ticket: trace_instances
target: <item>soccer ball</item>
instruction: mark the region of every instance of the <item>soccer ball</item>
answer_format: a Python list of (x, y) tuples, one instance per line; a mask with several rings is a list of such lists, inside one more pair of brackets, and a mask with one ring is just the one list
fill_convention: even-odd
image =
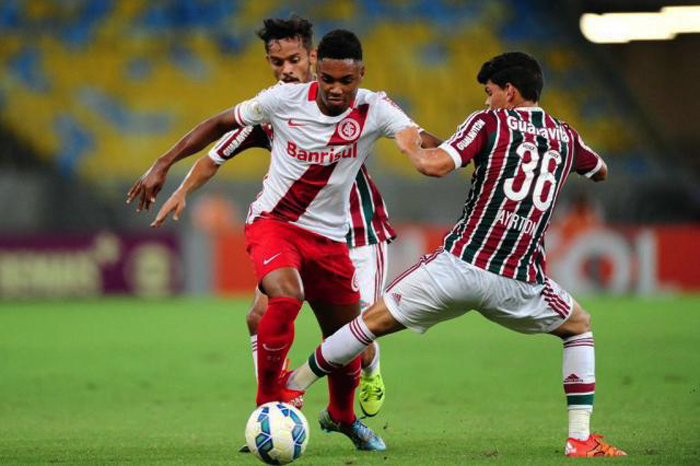
[(308, 442), (309, 434), (308, 422), (302, 413), (296, 408), (288, 404), (280, 402), (270, 402), (260, 406), (251, 414), (246, 425), (245, 436), (247, 445), (251, 452), (262, 461), (268, 464), (280, 465), (289, 463), (300, 457), (305, 450)]

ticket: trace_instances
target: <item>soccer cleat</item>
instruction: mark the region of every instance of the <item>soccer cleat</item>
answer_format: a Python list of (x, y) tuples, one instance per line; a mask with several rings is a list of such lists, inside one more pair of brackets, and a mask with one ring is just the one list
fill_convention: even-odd
[(365, 417), (373, 417), (377, 415), (381, 409), (385, 398), (385, 388), (381, 373), (377, 373), (373, 376), (369, 377), (362, 375), (360, 379), (359, 390), (359, 405)]
[(603, 436), (599, 434), (592, 433), (586, 441), (583, 441), (572, 438), (568, 438), (565, 449), (565, 455), (569, 457), (599, 457), (622, 456), (627, 456), (626, 452), (608, 444), (601, 440)]
[(239, 448), (238, 452), (241, 453), (249, 453), (251, 452), (247, 444), (244, 444), (243, 446)]
[(319, 423), (322, 430), (328, 432), (339, 432), (347, 436), (354, 444), (357, 450), (370, 451), (382, 451), (386, 450), (386, 446), (383, 440), (367, 426), (358, 419), (349, 425), (345, 425), (335, 422), (331, 417), (327, 409), (324, 409), (319, 416)]
[(296, 390), (290, 389), (286, 387), (286, 383), (293, 371), (284, 370), (281, 375), (279, 380), (280, 388), (280, 401), (287, 403), (299, 409), (303, 408), (304, 400), (303, 396), (305, 392), (300, 390)]

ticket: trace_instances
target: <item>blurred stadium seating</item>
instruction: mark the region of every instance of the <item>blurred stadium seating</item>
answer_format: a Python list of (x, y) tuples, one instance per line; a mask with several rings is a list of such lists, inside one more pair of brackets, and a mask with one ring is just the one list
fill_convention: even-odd
[[(64, 175), (76, 174), (99, 182), (105, 174), (130, 182), (154, 159), (197, 122), (253, 94), (270, 84), (270, 74), (261, 57), (262, 45), (253, 33), (265, 16), (286, 16), (293, 10), (314, 19), (317, 38), (333, 27), (346, 27), (357, 31), (363, 40), (368, 71), (365, 86), (388, 91), (416, 120), (446, 138), (468, 113), (482, 105), (482, 96), (475, 88), (474, 78), (482, 62), (503, 50), (518, 47), (528, 49), (543, 60), (547, 81), (543, 104), (572, 124), (609, 158), (625, 158), (645, 168), (645, 142), (625, 120), (624, 112), (615, 105), (609, 87), (590, 84), (601, 80), (587, 61), (581, 59), (573, 44), (540, 9), (528, 9), (528, 2), (509, 1), (471, 2), (421, 0), (387, 1), (295, 2), (291, 8), (271, 1), (187, 0), (149, 2), (144, 0), (55, 2), (48, 0), (5, 0), (0, 7), (0, 65), (3, 77), (0, 83), (0, 113), (3, 123), (29, 142)], [(249, 156), (237, 161), (235, 170), (224, 170), (223, 177), (257, 180), (266, 168), (267, 158)], [(415, 176), (389, 144), (382, 144), (379, 151), (380, 168), (404, 176)]]
[[(363, 41), (367, 71), (364, 87), (387, 91), (417, 122), (446, 139), (468, 114), (484, 105), (485, 95), (474, 79), (483, 61), (506, 50), (524, 50), (536, 56), (544, 67), (546, 84), (541, 104), (556, 116), (571, 123), (606, 159), (614, 177), (593, 189), (575, 177), (565, 191), (548, 245), (553, 269), (566, 285), (590, 291), (648, 292), (660, 289), (697, 289), (700, 278), (684, 264), (700, 231), (696, 226), (645, 229), (654, 223), (698, 221), (700, 195), (686, 165), (669, 156), (670, 148), (654, 132), (640, 102), (609, 65), (583, 39), (562, 10), (543, 0), (336, 0), (299, 0), (288, 2), (265, 0), (2, 0), (0, 7), (0, 193), (7, 201), (0, 206), (0, 296), (54, 296), (91, 294), (93, 290), (159, 295), (184, 289), (197, 292), (248, 292), (254, 285), (249, 273), (239, 226), (211, 233), (202, 220), (201, 212), (225, 211), (226, 224), (235, 224), (258, 189), (269, 159), (263, 152), (242, 156), (222, 170), (204, 193), (198, 193), (180, 225), (167, 224), (163, 236), (145, 234), (150, 215), (136, 215), (122, 205), (126, 189), (155, 159), (198, 122), (272, 85), (270, 71), (263, 59), (263, 45), (255, 34), (265, 17), (285, 17), (294, 12), (313, 19), (317, 41), (327, 31), (341, 27), (356, 31)], [(461, 208), (468, 183), (463, 173), (436, 182), (417, 175), (389, 141), (383, 140), (369, 163), (396, 224), (404, 223), (392, 264), (394, 274), (435, 244)], [(602, 227), (565, 235), (567, 224), (579, 224), (570, 200), (589, 192), (588, 201)], [(106, 262), (99, 252), (105, 236), (114, 240), (120, 255)], [(166, 197), (191, 163), (176, 165), (160, 197)], [(162, 277), (156, 286), (144, 280), (150, 276)], [(73, 282), (60, 283), (59, 277), (74, 277)]]

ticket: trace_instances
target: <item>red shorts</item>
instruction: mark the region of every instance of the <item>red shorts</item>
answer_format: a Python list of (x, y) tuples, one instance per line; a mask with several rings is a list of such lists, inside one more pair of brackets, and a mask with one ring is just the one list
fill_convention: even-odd
[(260, 218), (245, 226), (246, 250), (253, 263), (258, 282), (271, 271), (284, 267), (293, 267), (299, 271), (303, 282), (305, 299), (312, 303), (339, 305), (347, 305), (358, 303), (360, 298), (355, 276), (355, 269), (350, 259), (347, 244), (338, 242), (283, 221)]

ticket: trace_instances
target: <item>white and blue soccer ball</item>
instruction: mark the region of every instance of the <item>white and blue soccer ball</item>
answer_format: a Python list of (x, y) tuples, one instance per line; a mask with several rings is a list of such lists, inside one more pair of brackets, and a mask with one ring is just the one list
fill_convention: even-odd
[(248, 420), (245, 433), (246, 443), (251, 452), (262, 461), (268, 464), (281, 465), (289, 463), (300, 457), (304, 452), (308, 443), (309, 435), (308, 423), (304, 415), (296, 408), (288, 404), (280, 402), (271, 402), (260, 406), (252, 413)]

